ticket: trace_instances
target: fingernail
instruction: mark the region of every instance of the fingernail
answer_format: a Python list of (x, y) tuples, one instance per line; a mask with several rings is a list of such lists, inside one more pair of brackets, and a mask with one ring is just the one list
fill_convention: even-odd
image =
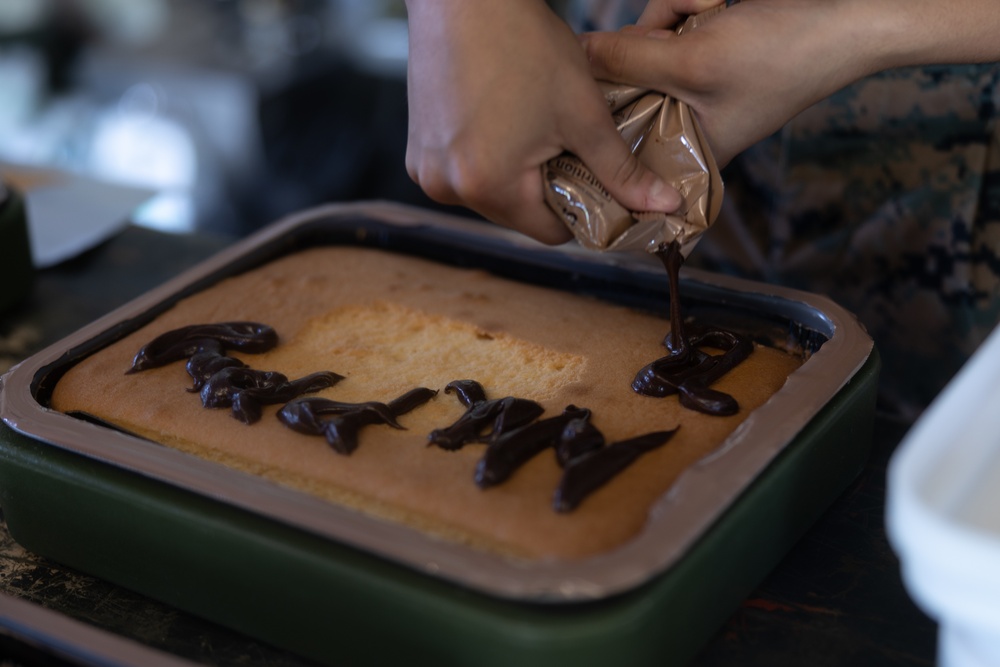
[(620, 34), (639, 37), (645, 37), (662, 38), (675, 35), (672, 30), (635, 25), (626, 25), (619, 29)]
[(650, 209), (666, 212), (672, 212), (679, 208), (682, 203), (682, 198), (680, 194), (677, 190), (661, 180), (657, 180), (650, 188), (648, 193)]

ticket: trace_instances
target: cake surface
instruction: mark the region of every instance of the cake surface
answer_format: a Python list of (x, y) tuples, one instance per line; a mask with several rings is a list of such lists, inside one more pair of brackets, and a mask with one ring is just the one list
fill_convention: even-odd
[[(662, 317), (563, 292), (505, 280), (481, 271), (459, 269), (379, 250), (330, 247), (301, 251), (221, 282), (178, 303), (149, 324), (72, 366), (53, 389), (52, 408), (66, 412), (85, 412), (151, 440), (365, 512), (459, 542), (521, 558), (581, 558), (615, 549), (643, 529), (650, 508), (685, 468), (718, 447), (752, 410), (766, 401), (801, 362), (795, 356), (757, 345), (750, 357), (712, 387), (733, 395), (741, 404), (738, 414), (720, 418), (682, 408), (676, 396), (653, 399), (630, 390), (636, 371), (665, 353), (661, 342), (670, 324)], [(233, 418), (229, 410), (204, 408), (182, 361), (126, 375), (138, 350), (159, 335), (187, 325), (250, 320), (271, 325), (279, 334), (278, 346), (261, 354), (228, 353), (256, 369), (278, 371), (294, 379), (319, 371), (332, 371), (346, 378), (314, 395), (344, 402), (389, 401), (418, 386), (440, 390), (430, 401), (398, 418), (405, 431), (375, 424), (360, 431), (358, 448), (348, 456), (338, 454), (321, 438), (292, 431), (275, 417), (281, 405), (265, 406), (262, 420), (248, 426)], [(473, 482), (473, 473), (486, 445), (472, 443), (454, 452), (428, 445), (428, 433), (455, 422), (466, 410), (454, 394), (442, 391), (449, 382), (465, 379), (479, 381), (489, 398), (515, 396), (540, 402), (549, 418), (570, 405), (590, 408), (593, 423), (611, 443), (658, 430), (679, 429), (669, 443), (644, 455), (566, 514), (551, 510), (552, 496), (562, 473), (551, 451), (536, 455), (502, 484), (483, 490)]]

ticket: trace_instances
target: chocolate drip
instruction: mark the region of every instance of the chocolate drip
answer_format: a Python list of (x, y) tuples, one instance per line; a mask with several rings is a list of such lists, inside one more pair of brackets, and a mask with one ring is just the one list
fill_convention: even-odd
[[(432, 431), (428, 437), (429, 444), (433, 444), (450, 451), (454, 451), (469, 443), (476, 442), (488, 442), (498, 437), (507, 430), (529, 423), (542, 414), (544, 410), (541, 405), (531, 400), (512, 397), (488, 400), (485, 391), (479, 383), (473, 380), (458, 380), (449, 383), (445, 388), (445, 393), (455, 393), (460, 401), (468, 410), (450, 426)], [(487, 427), (492, 424), (492, 428), (484, 434)]]
[(296, 431), (312, 435), (322, 435), (336, 452), (346, 455), (351, 454), (358, 447), (358, 433), (363, 426), (378, 424), (385, 424), (398, 429), (404, 429), (398, 422), (397, 418), (430, 400), (438, 391), (425, 388), (416, 388), (386, 404), (379, 402), (349, 403), (315, 397), (301, 398), (289, 402), (278, 413), (279, 421)]
[[(754, 349), (751, 341), (732, 332), (716, 329), (699, 329), (690, 335), (686, 331), (680, 303), (679, 286), (679, 270), (683, 260), (679, 244), (675, 242), (658, 254), (667, 271), (669, 281), (671, 330), (663, 342), (671, 354), (652, 362), (638, 372), (632, 384), (633, 390), (644, 395), (659, 397), (679, 393), (681, 405), (710, 415), (725, 416), (735, 414), (739, 409), (738, 401), (730, 395), (710, 388), (712, 384), (745, 359)], [(709, 346), (724, 350), (722, 355), (711, 355), (699, 349), (698, 346)]]
[(487, 448), (475, 471), (474, 477), (476, 484), (482, 488), (493, 486), (504, 481), (528, 460), (548, 447), (555, 447), (567, 425), (575, 420), (588, 419), (590, 415), (590, 410), (569, 405), (561, 415), (538, 421), (500, 434)]
[[(739, 409), (738, 403), (732, 396), (708, 387), (745, 359), (753, 351), (753, 345), (749, 340), (725, 331), (705, 331), (689, 337), (690, 345), (686, 353), (674, 353), (650, 363), (638, 373), (633, 383), (634, 390), (645, 395), (659, 397), (679, 393), (681, 404), (689, 408), (713, 415), (723, 416), (735, 414)], [(706, 345), (724, 350), (722, 355), (711, 355), (697, 348), (698, 345)]]
[(664, 445), (676, 432), (675, 430), (654, 432), (612, 444), (586, 453), (574, 459), (567, 465), (553, 498), (553, 508), (559, 512), (568, 512), (573, 510), (591, 493), (603, 485), (630, 465), (643, 454)]
[(130, 369), (126, 373), (132, 373), (165, 365), (172, 362), (189, 358), (200, 352), (214, 352), (221, 355), (224, 350), (238, 350), (249, 353), (260, 353), (271, 349), (277, 345), (278, 337), (274, 329), (269, 326), (254, 322), (227, 322), (224, 323), (192, 325), (176, 329), (162, 334), (141, 348), (134, 358)]

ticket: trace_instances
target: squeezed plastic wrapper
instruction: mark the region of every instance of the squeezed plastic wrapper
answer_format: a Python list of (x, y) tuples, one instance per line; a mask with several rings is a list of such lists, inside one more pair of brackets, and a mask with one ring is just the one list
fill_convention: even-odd
[[(688, 106), (660, 93), (637, 87), (604, 82), (599, 82), (619, 131), (637, 158), (680, 192), (683, 198), (682, 208), (671, 214), (628, 210), (613, 198), (581, 160), (566, 152), (542, 166), (546, 202), (567, 225), (584, 247), (600, 250), (619, 250), (642, 249), (652, 253), (664, 250), (675, 240), (681, 244), (682, 253), (686, 256), (717, 217), (722, 203), (723, 185), (718, 168), (699, 124)], [(678, 34), (692, 30), (722, 7), (690, 17), (677, 30)]]

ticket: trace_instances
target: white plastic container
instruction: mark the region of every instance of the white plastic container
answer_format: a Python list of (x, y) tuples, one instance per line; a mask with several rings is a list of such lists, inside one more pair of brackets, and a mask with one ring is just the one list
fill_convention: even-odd
[(904, 583), (918, 605), (940, 624), (938, 652), (939, 667), (980, 667), (1000, 665), (1000, 328), (996, 329), (909, 432), (893, 456), (888, 471), (887, 526), (890, 540), (901, 560)]

